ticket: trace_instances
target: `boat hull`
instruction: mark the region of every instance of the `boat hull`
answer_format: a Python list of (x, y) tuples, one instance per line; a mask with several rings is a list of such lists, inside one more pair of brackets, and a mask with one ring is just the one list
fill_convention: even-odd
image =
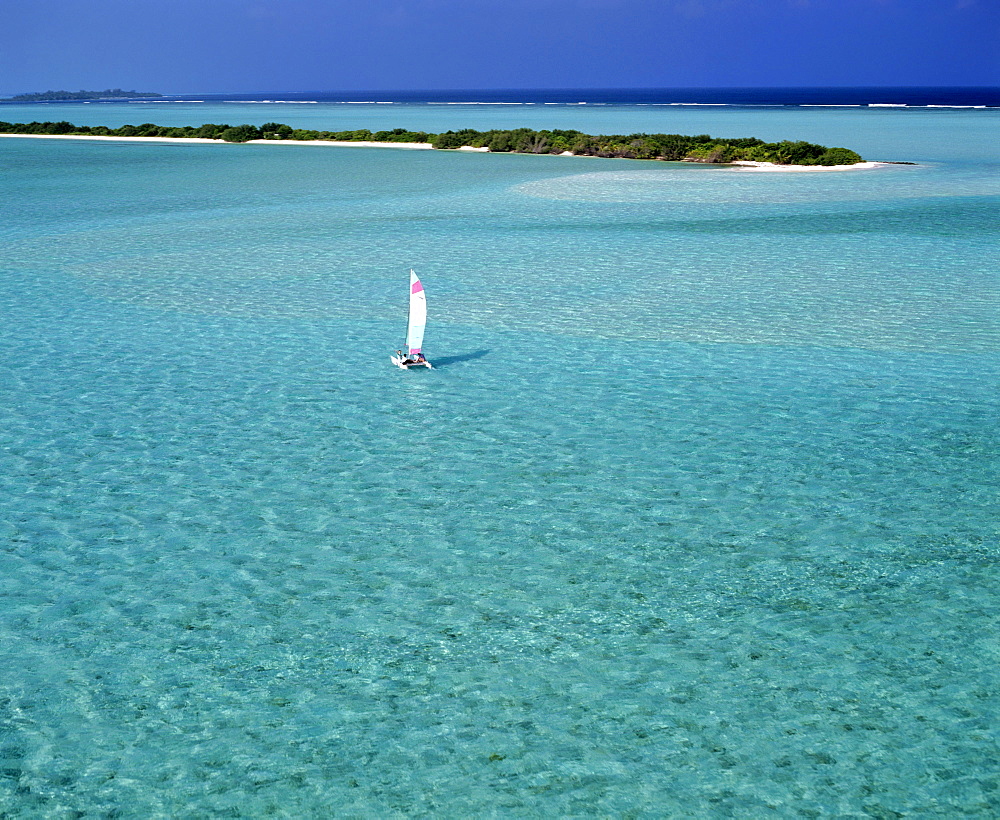
[(411, 362), (407, 363), (404, 359), (391, 354), (390, 358), (392, 363), (401, 369), (407, 370), (413, 367), (425, 367), (429, 369), (434, 369), (429, 361), (417, 362)]

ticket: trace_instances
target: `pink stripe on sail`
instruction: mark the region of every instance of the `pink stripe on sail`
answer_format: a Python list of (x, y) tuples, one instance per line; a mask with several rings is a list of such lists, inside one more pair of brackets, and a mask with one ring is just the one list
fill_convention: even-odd
[(411, 348), (413, 347), (409, 348), (409, 352), (412, 356), (412, 354), (417, 354), (421, 353), (421, 348)]
[(414, 282), (411, 288), (411, 293), (414, 294), (419, 292), (423, 290), (422, 286), (419, 280)]

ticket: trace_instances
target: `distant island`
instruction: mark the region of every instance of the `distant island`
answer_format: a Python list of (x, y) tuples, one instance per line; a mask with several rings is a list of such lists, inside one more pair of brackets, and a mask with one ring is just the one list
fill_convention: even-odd
[(117, 99), (150, 98), (162, 97), (160, 93), (150, 92), (126, 91), (119, 88), (100, 91), (89, 91), (81, 90), (76, 92), (64, 91), (50, 91), (22, 94), (7, 98), (3, 101), (28, 102), (61, 101)]
[(217, 124), (178, 127), (160, 126), (150, 123), (109, 128), (104, 126), (79, 126), (64, 122), (0, 123), (0, 134), (18, 134), (46, 136), (122, 137), (219, 140), (234, 143), (265, 140), (424, 144), (437, 149), (473, 148), (484, 151), (567, 155), (725, 164), (735, 162), (750, 162), (802, 166), (845, 166), (863, 162), (861, 155), (847, 148), (822, 146), (802, 141), (765, 142), (755, 138), (722, 139), (707, 135), (687, 136), (672, 134), (590, 135), (574, 130), (537, 130), (526, 129), (479, 131), (467, 129), (436, 134), (402, 129), (375, 132), (365, 129), (335, 132), (299, 129), (281, 123), (266, 123), (262, 126)]

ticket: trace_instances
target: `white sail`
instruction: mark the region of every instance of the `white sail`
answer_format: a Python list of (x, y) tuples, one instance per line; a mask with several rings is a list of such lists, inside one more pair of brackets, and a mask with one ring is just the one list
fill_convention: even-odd
[(410, 290), (408, 326), (406, 343), (410, 356), (421, 352), (426, 320), (426, 297), (422, 286), (414, 271), (410, 270)]

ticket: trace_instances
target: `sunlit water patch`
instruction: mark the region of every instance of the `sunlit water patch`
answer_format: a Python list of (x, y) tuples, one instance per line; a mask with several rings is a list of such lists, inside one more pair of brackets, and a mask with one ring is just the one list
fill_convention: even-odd
[[(390, 151), (269, 151), (268, 147), (196, 146), (181, 152), (167, 148), (59, 144), (60, 157), (73, 157), (73, 196), (59, 212), (32, 212), (29, 197), (5, 247), (12, 262), (27, 269), (60, 269), (103, 298), (200, 315), (387, 321), (400, 314), (400, 301), (389, 285), (391, 272), (412, 264), (436, 279), (432, 297), (439, 319), (489, 332), (513, 330), (553, 332), (576, 340), (590, 338), (795, 345), (898, 350), (997, 349), (994, 197), (956, 194), (961, 186), (949, 175), (924, 168), (822, 175), (742, 175), (738, 172), (609, 161), (617, 170), (591, 171), (598, 159), (414, 155)], [(103, 202), (96, 187), (110, 158), (130, 163), (112, 202)], [(918, 196), (922, 186), (937, 189), (941, 196)], [(876, 188), (893, 196), (875, 200)]]

